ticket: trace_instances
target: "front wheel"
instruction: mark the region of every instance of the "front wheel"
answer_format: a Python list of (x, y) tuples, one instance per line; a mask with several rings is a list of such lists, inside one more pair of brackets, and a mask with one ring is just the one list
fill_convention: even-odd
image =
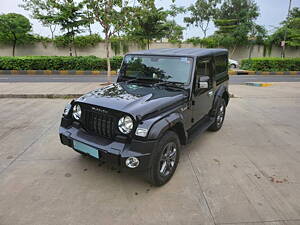
[(153, 154), (153, 158), (152, 165), (148, 172), (148, 178), (150, 183), (156, 186), (161, 186), (165, 184), (170, 180), (174, 173), (177, 167), (179, 161), (180, 153), (180, 143), (178, 137), (176, 133), (172, 131), (167, 131), (163, 137), (160, 140), (158, 144), (157, 149), (154, 150)]
[(214, 118), (214, 123), (207, 129), (211, 131), (216, 131), (220, 130), (223, 124), (225, 116), (226, 108), (226, 103), (224, 99), (221, 99), (220, 103), (218, 104), (216, 114)]

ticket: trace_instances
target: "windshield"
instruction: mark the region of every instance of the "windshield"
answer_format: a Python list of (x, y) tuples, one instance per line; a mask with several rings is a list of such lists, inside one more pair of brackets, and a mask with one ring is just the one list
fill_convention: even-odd
[(159, 79), (164, 81), (173, 82), (178, 82), (188, 84), (190, 80), (190, 76), (192, 69), (192, 65), (193, 59), (188, 57), (179, 57), (157, 56), (149, 56), (131, 55), (127, 55), (124, 60), (121, 70), (122, 75), (125, 77), (137, 79), (151, 79), (155, 80)]

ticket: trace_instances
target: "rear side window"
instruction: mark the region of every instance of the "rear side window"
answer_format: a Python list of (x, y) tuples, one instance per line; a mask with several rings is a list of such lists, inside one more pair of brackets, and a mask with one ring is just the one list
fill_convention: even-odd
[(227, 55), (219, 55), (221, 56), (216, 56), (215, 59), (216, 74), (222, 73), (226, 71), (227, 71), (228, 62)]

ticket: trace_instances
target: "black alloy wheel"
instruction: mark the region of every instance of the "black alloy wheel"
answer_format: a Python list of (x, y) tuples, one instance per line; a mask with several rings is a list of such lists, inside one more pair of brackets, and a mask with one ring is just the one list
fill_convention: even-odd
[(156, 148), (153, 152), (152, 160), (152, 164), (148, 171), (148, 178), (149, 182), (155, 186), (161, 186), (167, 183), (171, 178), (175, 172), (179, 161), (180, 155), (180, 147), (181, 147), (178, 136), (174, 131), (167, 131), (161, 138)]
[(208, 130), (212, 131), (216, 131), (220, 130), (223, 124), (225, 118), (226, 108), (226, 103), (224, 99), (222, 98), (219, 103), (217, 107), (215, 116), (214, 117), (214, 123), (210, 126)]

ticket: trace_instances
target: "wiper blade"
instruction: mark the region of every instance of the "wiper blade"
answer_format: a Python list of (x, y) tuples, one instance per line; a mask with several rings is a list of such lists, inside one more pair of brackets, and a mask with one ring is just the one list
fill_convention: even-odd
[(159, 82), (163, 81), (161, 79), (147, 78), (133, 78), (135, 79), (130, 79), (125, 81), (126, 83), (130, 83), (136, 81), (148, 81)]
[(163, 86), (173, 87), (175, 88), (184, 89), (184, 87), (181, 87), (185, 84), (181, 82), (169, 81), (161, 81), (159, 82), (154, 84), (154, 86), (165, 85)]

